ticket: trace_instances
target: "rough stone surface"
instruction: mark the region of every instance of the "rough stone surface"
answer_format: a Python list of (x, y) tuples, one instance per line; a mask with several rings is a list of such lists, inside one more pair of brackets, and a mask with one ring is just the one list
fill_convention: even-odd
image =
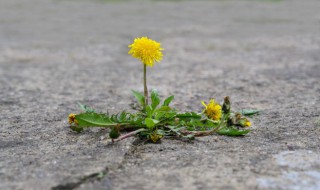
[[(108, 1), (81, 0), (7, 0), (0, 3), (0, 189), (172, 189), (320, 189), (320, 128), (318, 124), (320, 109), (320, 4), (318, 0), (293, 0), (273, 1), (269, 0), (209, 1)], [(158, 89), (162, 96), (175, 95), (174, 106), (181, 110), (202, 110), (201, 101), (214, 97), (220, 102), (227, 94), (233, 99), (233, 109), (252, 108), (263, 110), (260, 115), (252, 118), (253, 132), (242, 138), (215, 136), (200, 138), (191, 143), (172, 139), (164, 139), (161, 144), (149, 144), (131, 139), (112, 145), (107, 137), (108, 131), (99, 129), (87, 130), (81, 134), (73, 133), (67, 126), (67, 114), (78, 111), (77, 102), (82, 102), (102, 111), (116, 112), (128, 108), (133, 99), (129, 89), (142, 90), (141, 69), (138, 62), (127, 55), (128, 47), (134, 37), (146, 35), (160, 41), (165, 49), (165, 57), (162, 63), (149, 70), (149, 87)]]

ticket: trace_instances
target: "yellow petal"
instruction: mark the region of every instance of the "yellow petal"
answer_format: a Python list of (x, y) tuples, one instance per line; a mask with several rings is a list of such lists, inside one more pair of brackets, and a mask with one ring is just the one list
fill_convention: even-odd
[(207, 108), (207, 106), (204, 101), (201, 101), (202, 105), (206, 108)]

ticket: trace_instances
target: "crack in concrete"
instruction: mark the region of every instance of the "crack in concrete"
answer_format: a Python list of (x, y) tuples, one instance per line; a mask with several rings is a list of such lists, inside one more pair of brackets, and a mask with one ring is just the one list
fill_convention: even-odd
[[(105, 167), (105, 169), (99, 172), (96, 172), (86, 176), (79, 178), (76, 182), (72, 182), (61, 184), (58, 185), (51, 188), (51, 190), (73, 190), (86, 183), (91, 182), (91, 183), (96, 181), (101, 180), (105, 177), (110, 170), (110, 168), (109, 167)], [(141, 145), (144, 141), (139, 140), (141, 139), (137, 139), (132, 142), (131, 146), (125, 154), (124, 153), (123, 159), (118, 165), (116, 168), (121, 168), (122, 165), (125, 164), (126, 160), (130, 158), (131, 158), (132, 155), (134, 155), (137, 149), (137, 146)]]
[(99, 172), (94, 173), (83, 177), (78, 180), (79, 181), (67, 183), (58, 185), (51, 188), (51, 190), (72, 190), (76, 188), (85, 183), (89, 182), (93, 182), (99, 180), (100, 180), (108, 173), (109, 169), (106, 167), (105, 169)]

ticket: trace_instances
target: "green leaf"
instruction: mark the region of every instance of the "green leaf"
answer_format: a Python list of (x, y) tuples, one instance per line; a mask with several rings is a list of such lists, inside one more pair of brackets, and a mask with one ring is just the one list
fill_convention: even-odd
[(153, 114), (153, 110), (151, 106), (152, 105), (148, 105), (146, 108), (146, 112), (147, 116), (151, 118)]
[(122, 113), (117, 115), (117, 119), (118, 121), (122, 121), (126, 120), (128, 113), (124, 111), (122, 112), (120, 112)]
[(172, 96), (170, 96), (164, 100), (163, 106), (169, 106), (169, 105), (174, 98), (173, 94)]
[(145, 121), (147, 127), (152, 129), (158, 122), (159, 124), (159, 121), (154, 119), (148, 118), (146, 118)]
[(91, 113), (96, 112), (95, 110), (91, 108), (86, 105), (84, 105), (78, 102), (78, 104), (83, 111), (87, 113)]
[(132, 92), (135, 97), (142, 107), (145, 107), (145, 97), (140, 93), (136, 91), (132, 90)]
[(108, 116), (104, 114), (92, 113), (83, 113), (75, 116), (78, 123), (79, 127), (90, 127), (88, 126), (97, 127), (103, 127), (114, 126), (118, 123), (113, 122)]
[(171, 126), (167, 126), (171, 131), (179, 135), (181, 134), (180, 131), (180, 130), (184, 128), (184, 127)]
[(154, 114), (154, 118), (157, 120), (158, 120), (166, 115), (167, 112), (164, 112), (160, 111), (162, 112), (157, 112)]
[(160, 98), (157, 90), (155, 89), (153, 89), (151, 93), (151, 98), (152, 104), (151, 105), (154, 110), (157, 106), (158, 106), (160, 102)]
[(250, 132), (250, 130), (239, 130), (235, 128), (231, 127), (225, 127), (221, 129), (217, 132), (217, 133), (221, 135), (232, 136), (242, 136)]
[(157, 131), (156, 129), (156, 134), (160, 135), (164, 135), (162, 136), (166, 135), (166, 131), (159, 129)]
[(172, 110), (172, 108), (168, 106), (161, 106), (161, 107), (155, 110), (155, 112), (167, 112)]
[(181, 119), (190, 118), (201, 118), (201, 115), (197, 113), (193, 112), (186, 112), (184, 113), (180, 113), (175, 116), (179, 118)]
[(190, 119), (190, 121), (186, 121), (185, 124), (188, 128), (192, 127), (191, 128), (204, 131), (205, 130), (209, 130), (213, 128), (214, 127), (218, 127), (216, 126), (220, 123), (219, 122), (210, 120), (202, 120), (197, 118), (194, 118)]
[(245, 116), (249, 116), (257, 114), (261, 113), (260, 112), (260, 110), (248, 109), (244, 109), (240, 111), (241, 114)]

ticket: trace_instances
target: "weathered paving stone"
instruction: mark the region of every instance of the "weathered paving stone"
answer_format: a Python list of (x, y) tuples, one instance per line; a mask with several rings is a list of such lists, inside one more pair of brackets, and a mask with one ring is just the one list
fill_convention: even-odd
[(257, 179), (259, 188), (264, 189), (304, 189), (315, 190), (320, 187), (320, 171), (319, 173), (320, 165), (320, 156), (319, 152), (308, 151), (304, 150), (299, 150), (295, 151), (283, 151), (278, 154), (273, 156), (272, 160), (268, 160), (268, 164), (274, 164), (270, 167), (277, 167), (281, 168), (281, 172), (275, 175), (271, 175), (261, 176)]
[[(320, 128), (317, 123), (320, 117), (320, 30), (320, 3), (316, 0), (302, 1), (298, 0), (214, 1), (167, 1), (33, 0), (0, 1), (0, 189), (121, 189), (316, 189), (320, 189), (320, 158)], [(77, 102), (87, 104), (98, 110), (114, 112), (130, 108), (129, 104), (135, 101), (130, 94), (131, 89), (142, 90), (141, 65), (127, 54), (127, 46), (135, 37), (146, 35), (161, 42), (165, 50), (164, 61), (149, 70), (149, 88), (157, 88), (162, 96), (175, 95), (174, 105), (177, 109), (201, 111), (202, 107), (200, 101), (215, 98), (220, 102), (226, 94), (231, 97), (234, 109), (253, 108), (262, 110), (261, 114), (251, 119), (253, 132), (246, 137), (238, 138), (219, 136), (204, 137), (191, 142), (169, 139), (165, 139), (159, 144), (148, 144), (132, 139), (115, 144), (110, 143), (107, 130), (93, 129), (86, 130), (81, 134), (74, 133), (68, 128), (67, 117), (70, 112), (79, 112)]]

